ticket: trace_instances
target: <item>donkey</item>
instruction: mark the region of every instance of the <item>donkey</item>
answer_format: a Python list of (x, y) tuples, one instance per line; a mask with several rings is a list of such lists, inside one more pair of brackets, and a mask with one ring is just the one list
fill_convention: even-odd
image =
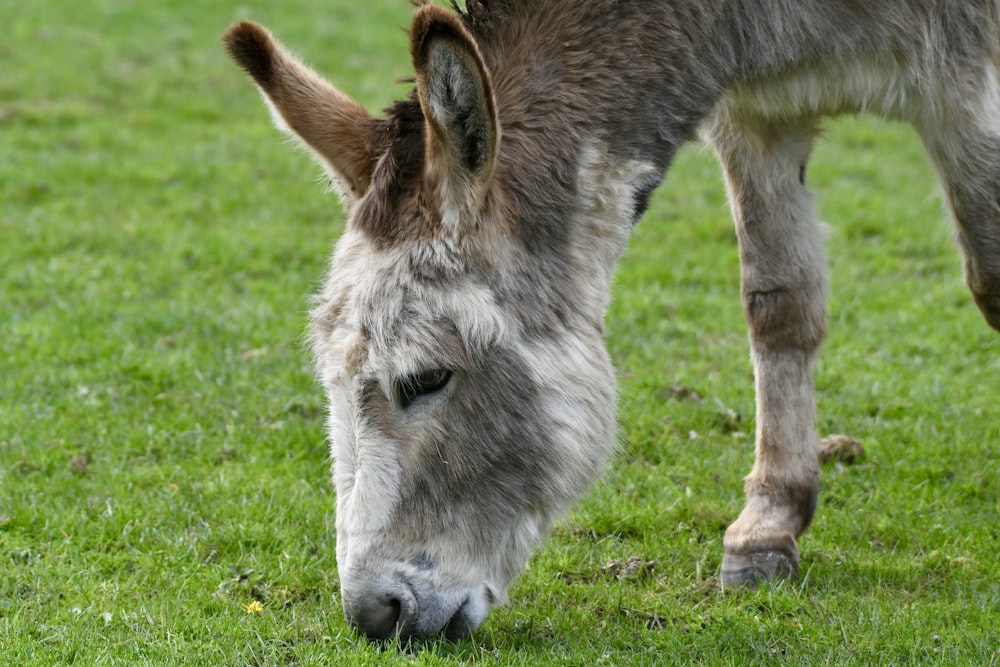
[(724, 168), (741, 257), (741, 288), (756, 384), (756, 461), (745, 481), (746, 506), (725, 533), (720, 577), (725, 587), (795, 576), (798, 563), (797, 537), (808, 527), (816, 507), (819, 481), (813, 374), (825, 327), (826, 276), (821, 229), (803, 175), (823, 116), (867, 111), (915, 125), (939, 174), (965, 256), (965, 278), (988, 325), (1000, 330), (1000, 1), (986, 0), (466, 0), (464, 10), (417, 2), (410, 34), (415, 90), (378, 119), (291, 56), (264, 28), (247, 21), (231, 26), (223, 37), (229, 52), (260, 88), (278, 125), (299, 138), (325, 167), (349, 216), (312, 314), (311, 338), (319, 377), (327, 395), (336, 502), (336, 548), (343, 606), (348, 621), (370, 638), (461, 637), (475, 630), (507, 591), (550, 526), (598, 475), (616, 440), (615, 375), (603, 342), (603, 322), (614, 265), (679, 146), (700, 132), (714, 147)]

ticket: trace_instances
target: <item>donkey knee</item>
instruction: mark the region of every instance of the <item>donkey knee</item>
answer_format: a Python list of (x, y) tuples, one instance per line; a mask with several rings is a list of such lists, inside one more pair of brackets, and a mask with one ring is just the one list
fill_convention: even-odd
[(958, 241), (965, 256), (964, 269), (966, 283), (987, 323), (996, 330), (1000, 330), (1000, 181), (988, 197), (974, 199), (966, 193), (959, 197), (953, 195), (953, 208), (958, 227)]
[(974, 300), (987, 323), (994, 329), (1000, 331), (1000, 216), (997, 217), (994, 225), (974, 225), (959, 217), (960, 231), (959, 238), (965, 257), (965, 281), (972, 294)]
[(992, 289), (986, 290), (978, 290), (970, 285), (973, 297), (984, 318), (990, 327), (1000, 332), (1000, 281), (999, 281)]
[(751, 335), (756, 342), (769, 347), (789, 347), (812, 351), (819, 346), (825, 336), (825, 310), (823, 289), (817, 286), (792, 285), (763, 290), (745, 289), (743, 298), (746, 318)]

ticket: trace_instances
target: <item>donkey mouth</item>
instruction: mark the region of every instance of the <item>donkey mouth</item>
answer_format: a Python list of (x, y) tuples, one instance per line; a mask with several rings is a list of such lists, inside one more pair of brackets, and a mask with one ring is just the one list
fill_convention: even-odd
[(442, 636), (446, 639), (452, 641), (463, 639), (476, 630), (488, 614), (489, 606), (485, 595), (478, 595), (474, 592), (470, 592), (456, 605), (447, 603), (445, 599), (438, 597), (421, 600), (424, 604), (419, 617), (411, 626), (402, 626), (403, 633), (398, 634), (400, 639), (431, 639)]
[(479, 626), (483, 619), (482, 615), (476, 614), (474, 607), (471, 603), (471, 598), (467, 597), (462, 603), (448, 622), (443, 631), (444, 636), (449, 640), (453, 641), (467, 637)]

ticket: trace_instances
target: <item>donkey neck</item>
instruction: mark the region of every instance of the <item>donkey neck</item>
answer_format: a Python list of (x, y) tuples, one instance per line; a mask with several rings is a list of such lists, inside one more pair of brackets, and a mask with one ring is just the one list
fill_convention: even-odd
[(613, 2), (609, 0), (530, 2), (522, 0), (490, 0), (489, 10), (470, 0), (464, 20), (476, 38), (492, 77), (502, 137), (496, 177), (517, 211), (516, 230), (528, 252), (541, 259), (538, 279), (550, 282), (551, 293), (571, 295), (566, 301), (591, 322), (602, 321), (615, 262), (623, 251), (632, 226), (643, 213), (649, 193), (660, 181), (679, 146), (691, 138), (733, 77), (732, 50), (719, 47), (724, 2)]
[[(689, 140), (735, 75), (733, 43), (739, 30), (723, 17), (734, 12), (731, 3), (693, 0), (674, 2), (622, 2), (618, 0), (548, 0), (491, 0), (488, 11), (472, 0), (465, 20), (476, 37), (492, 75), (504, 139), (519, 138), (551, 156), (542, 166), (565, 180), (566, 168), (557, 159), (573, 161), (588, 142), (601, 141), (618, 160), (643, 160), (666, 170), (678, 146)], [(528, 150), (529, 146), (514, 143), (510, 151)]]

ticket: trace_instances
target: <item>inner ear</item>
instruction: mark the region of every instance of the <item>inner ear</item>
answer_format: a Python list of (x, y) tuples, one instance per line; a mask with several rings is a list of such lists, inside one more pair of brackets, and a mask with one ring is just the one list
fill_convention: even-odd
[(462, 167), (474, 174), (480, 174), (488, 161), (492, 137), (489, 116), (483, 112), (487, 105), (486, 97), (476, 72), (460, 51), (442, 40), (428, 46), (428, 67), (430, 74), (427, 83), (427, 102), (429, 115), (445, 140), (456, 143), (453, 147)]
[(423, 5), (415, 14), (411, 46), (416, 74), (418, 95), (428, 126), (429, 159), (442, 161), (447, 174), (471, 186), (483, 185), (489, 180), (496, 157), (500, 135), (491, 81), (476, 43), (456, 15), (433, 5)]

